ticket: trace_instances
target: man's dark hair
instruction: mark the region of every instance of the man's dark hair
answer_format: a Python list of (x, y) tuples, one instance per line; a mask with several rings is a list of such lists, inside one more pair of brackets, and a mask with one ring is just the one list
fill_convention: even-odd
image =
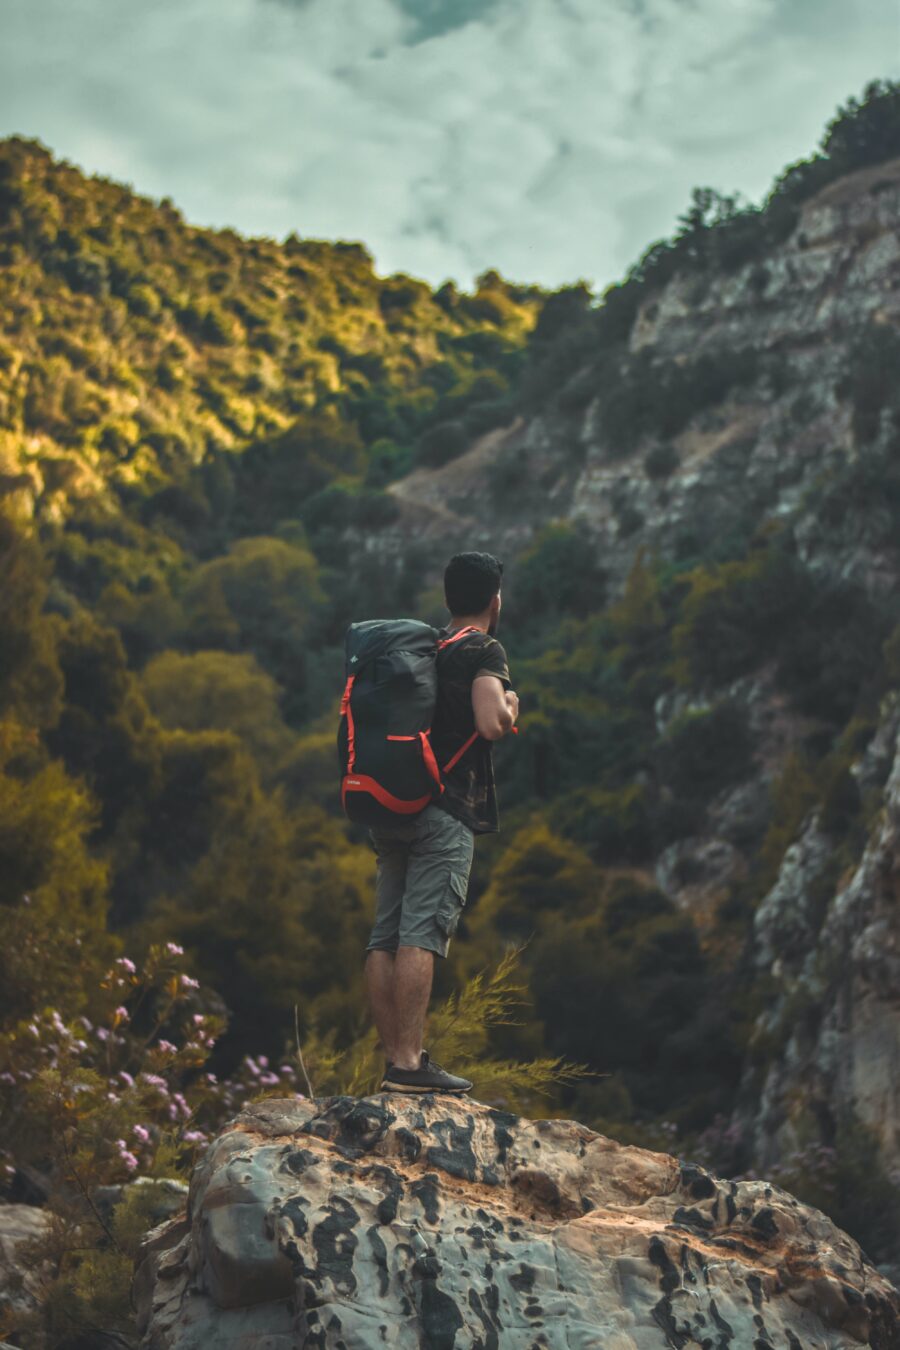
[(482, 552), (465, 552), (454, 555), (450, 560), (444, 572), (444, 586), (446, 605), (452, 615), (468, 616), (482, 613), (500, 589), (503, 569), (503, 564), (490, 554)]

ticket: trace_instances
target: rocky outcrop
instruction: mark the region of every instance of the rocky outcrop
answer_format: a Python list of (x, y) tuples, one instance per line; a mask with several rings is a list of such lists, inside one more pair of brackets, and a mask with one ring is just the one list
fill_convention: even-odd
[(46, 1209), (26, 1204), (0, 1204), (0, 1313), (18, 1314), (32, 1312), (37, 1305), (42, 1279), (50, 1277), (49, 1266), (41, 1270), (28, 1253), (29, 1245), (47, 1236), (51, 1223), (51, 1215)]
[(866, 1261), (857, 1244), (820, 1213), (763, 1181), (727, 1181), (672, 1157), (620, 1145), (570, 1120), (528, 1120), (464, 1099), (380, 1095), (367, 1098), (270, 1099), (249, 1106), (212, 1142), (192, 1178), (187, 1214), (155, 1229), (144, 1242), (133, 1284), (144, 1350), (292, 1350), (298, 1348), (429, 1350), (659, 1350), (695, 1346), (718, 1350), (782, 1347), (786, 1350), (896, 1350), (900, 1345), (900, 1296)]
[(817, 1122), (833, 1122), (848, 1110), (874, 1132), (887, 1166), (896, 1169), (900, 1160), (900, 760), (900, 693), (887, 697), (878, 731), (854, 769), (860, 792), (883, 786), (883, 805), (864, 853), (851, 875), (839, 880), (824, 904), (815, 887), (834, 845), (822, 829), (818, 811), (811, 813), (799, 837), (786, 853), (776, 882), (757, 910), (754, 925), (754, 954), (758, 970), (767, 977), (774, 992), (756, 1028), (755, 1039), (779, 1047), (762, 1069), (752, 1061), (745, 1074), (740, 1119), (751, 1134), (753, 1158), (765, 1169), (816, 1135)]

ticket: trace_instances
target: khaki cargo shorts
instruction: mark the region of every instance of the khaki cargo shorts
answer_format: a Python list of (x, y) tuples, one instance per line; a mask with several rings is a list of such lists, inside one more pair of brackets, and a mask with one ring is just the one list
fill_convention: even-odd
[(446, 958), (449, 942), (455, 931), (465, 903), (474, 850), (474, 832), (435, 804), (431, 804), (410, 821), (369, 829), (369, 838), (376, 855), (376, 917), (366, 951), (377, 950), (397, 951), (398, 945), (420, 947)]

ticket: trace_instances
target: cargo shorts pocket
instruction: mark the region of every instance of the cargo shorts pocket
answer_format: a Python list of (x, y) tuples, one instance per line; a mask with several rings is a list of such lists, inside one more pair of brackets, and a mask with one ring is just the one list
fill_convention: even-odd
[(466, 901), (468, 882), (468, 872), (463, 873), (451, 871), (441, 903), (436, 914), (436, 922), (441, 931), (449, 938), (454, 935)]

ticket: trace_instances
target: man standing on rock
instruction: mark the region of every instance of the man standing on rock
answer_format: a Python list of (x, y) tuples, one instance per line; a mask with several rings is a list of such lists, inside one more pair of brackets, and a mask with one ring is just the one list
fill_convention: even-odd
[(430, 735), (437, 763), (443, 766), (444, 793), (413, 819), (368, 831), (376, 856), (376, 915), (366, 955), (366, 978), (371, 1010), (386, 1058), (382, 1091), (465, 1093), (473, 1086), (467, 1079), (447, 1072), (432, 1060), (422, 1044), (436, 956), (444, 958), (465, 903), (476, 834), (498, 831), (499, 820), (492, 761), (492, 743), (512, 731), (518, 714), (518, 698), (511, 688), (506, 652), (495, 636), (501, 607), (502, 564), (488, 553), (466, 552), (452, 557), (444, 573), (445, 599), (451, 618), (439, 635), (443, 639), (466, 627), (478, 629), (440, 648), (437, 655), (438, 697)]

